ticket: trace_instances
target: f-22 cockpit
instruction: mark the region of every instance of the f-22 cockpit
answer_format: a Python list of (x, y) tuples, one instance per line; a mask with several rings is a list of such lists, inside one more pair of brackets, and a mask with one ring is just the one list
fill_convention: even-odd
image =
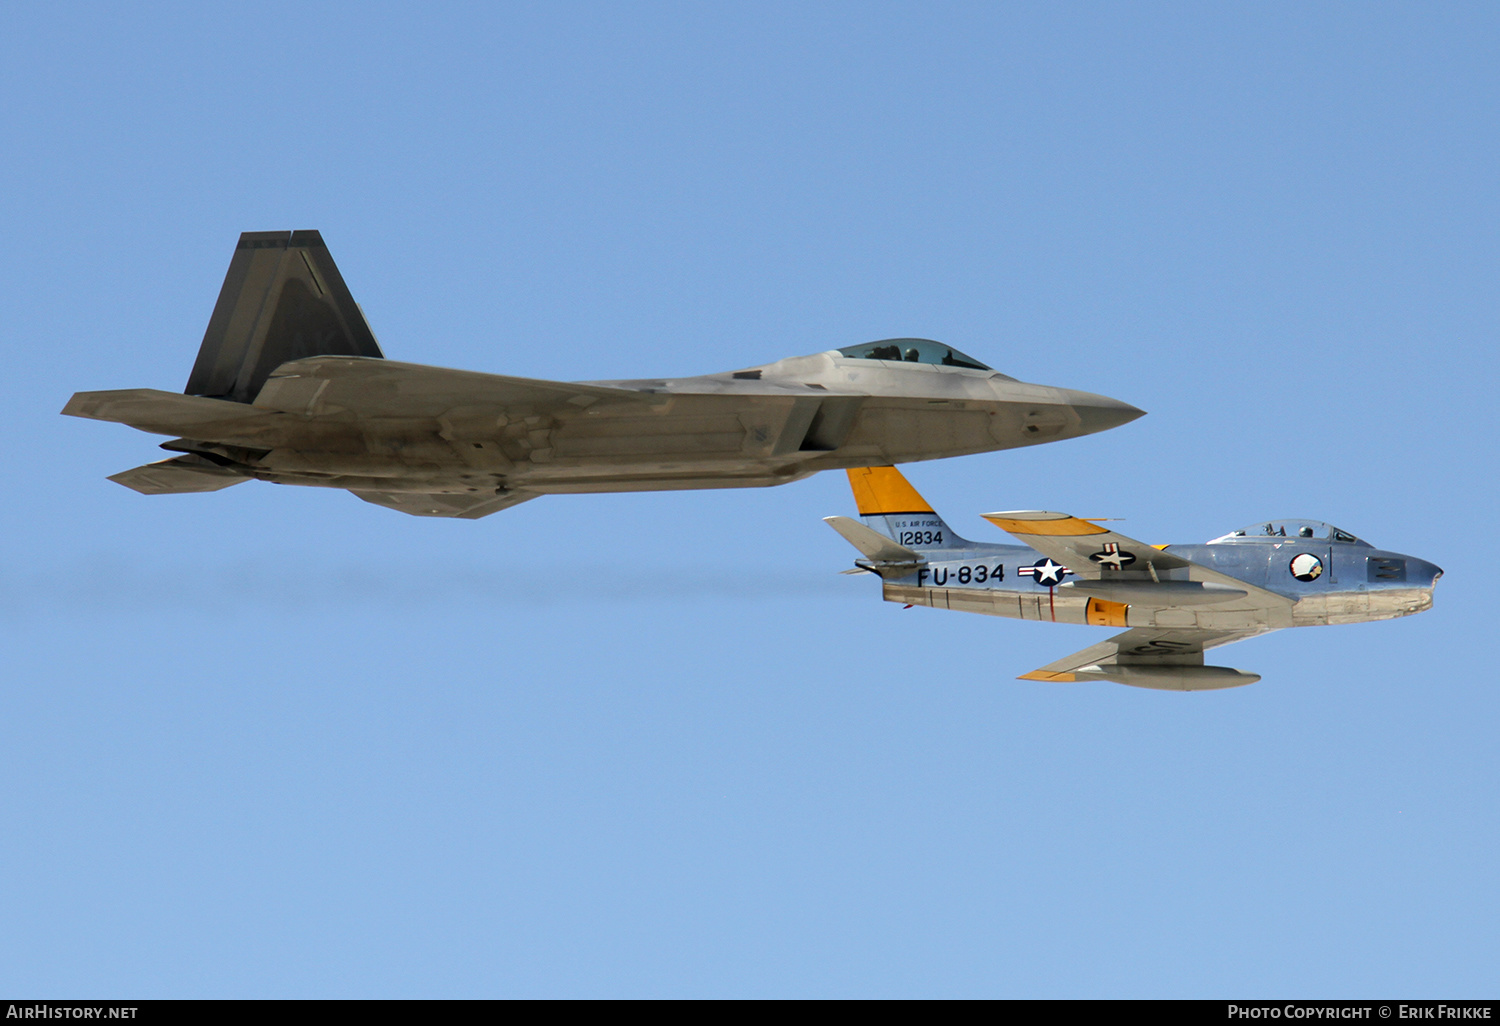
[(890, 362), (919, 363), (987, 371), (994, 371), (990, 367), (948, 345), (931, 340), (912, 338), (897, 338), (838, 349), (838, 353), (847, 358), (879, 360)]

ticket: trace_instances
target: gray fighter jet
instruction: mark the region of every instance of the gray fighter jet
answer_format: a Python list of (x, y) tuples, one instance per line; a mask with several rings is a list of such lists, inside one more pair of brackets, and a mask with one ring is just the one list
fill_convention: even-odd
[(242, 234), (183, 395), (148, 388), (76, 393), (62, 412), (176, 437), (161, 447), (183, 455), (113, 475), (111, 479), (146, 494), (212, 491), (248, 480), (342, 488), (367, 501), (415, 515), (479, 518), (543, 494), (781, 485), (827, 469), (932, 459), (1029, 445), (1089, 434), (1134, 420), (1143, 411), (1104, 396), (1019, 382), (946, 345), (922, 339), (895, 339), (788, 359), (749, 369), (690, 378), (565, 383), (430, 367), (386, 360), (317, 231)]
[(1422, 559), (1378, 549), (1346, 532), (1320, 521), (1278, 520), (1260, 523), (1198, 545), (1146, 545), (1087, 520), (1053, 512), (1019, 511), (986, 514), (984, 518), (1027, 544), (1023, 546), (976, 543), (956, 535), (893, 466), (848, 471), (862, 523), (843, 516), (824, 519), (862, 554), (853, 571), (880, 574), (884, 600), (1022, 619), (1130, 628), (1105, 641), (1022, 676), (1020, 680), (1059, 681), (1104, 680), (1153, 689), (1193, 691), (1255, 683), (1259, 675), (1204, 663), (1204, 650), (1286, 627), (1359, 622), (1395, 618), (1429, 609), (1441, 569)]

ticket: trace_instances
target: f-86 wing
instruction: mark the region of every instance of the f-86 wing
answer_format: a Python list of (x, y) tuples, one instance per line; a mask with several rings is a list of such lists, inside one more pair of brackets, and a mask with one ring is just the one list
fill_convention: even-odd
[(1184, 691), (1218, 689), (1253, 683), (1261, 678), (1257, 675), (1226, 667), (1204, 665), (1204, 650), (1265, 633), (1268, 629), (1232, 631), (1162, 628), (1135, 628), (1021, 676), (1022, 680), (1070, 682), (1084, 680), (1104, 680), (1151, 689)]
[(1049, 558), (1065, 565), (1080, 582), (1069, 586), (1107, 600), (1160, 606), (1213, 605), (1227, 609), (1252, 608), (1263, 610), (1269, 615), (1263, 624), (1269, 628), (1291, 626), (1290, 613), (1292, 603), (1290, 599), (1080, 518), (1050, 511), (1012, 511), (984, 514), (984, 518)]

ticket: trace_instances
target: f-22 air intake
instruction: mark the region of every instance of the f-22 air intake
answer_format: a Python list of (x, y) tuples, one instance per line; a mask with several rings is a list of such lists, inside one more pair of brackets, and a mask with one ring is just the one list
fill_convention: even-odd
[(893, 339), (821, 352), (736, 371), (685, 378), (578, 382), (546, 381), (388, 361), (317, 231), (243, 233), (183, 395), (146, 388), (75, 393), (62, 412), (174, 437), (161, 447), (180, 455), (116, 474), (110, 479), (145, 494), (213, 491), (250, 480), (347, 489), (361, 499), (414, 515), (479, 518), (544, 494), (782, 485), (823, 470), (911, 462), (1025, 446), (1099, 432), (1142, 416), (1140, 409), (1104, 396), (1019, 382), (946, 345), (923, 339)]

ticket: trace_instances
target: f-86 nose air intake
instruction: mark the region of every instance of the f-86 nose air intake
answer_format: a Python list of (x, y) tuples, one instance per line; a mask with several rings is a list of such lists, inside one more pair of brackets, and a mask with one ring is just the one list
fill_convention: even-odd
[(1136, 419), (1143, 411), (1105, 396), (1019, 382), (948, 346), (924, 339), (890, 339), (718, 374), (666, 379), (561, 383), (387, 361), (319, 235), (318, 231), (244, 233), (239, 241), (184, 394), (142, 388), (76, 393), (61, 412), (175, 437), (161, 447), (181, 455), (117, 474), (110, 479), (146, 494), (213, 491), (252, 479), (347, 489), (361, 499), (414, 515), (479, 518), (544, 494), (778, 485), (824, 470), (933, 459), (1024, 446), (1095, 433)]
[(1105, 641), (1021, 676), (1023, 680), (1070, 682), (1096, 679), (1161, 690), (1205, 690), (1254, 683), (1259, 675), (1205, 663), (1205, 650), (1286, 627), (1360, 622), (1394, 618), (1429, 609), (1441, 569), (1419, 558), (1377, 549), (1347, 532), (1317, 520), (1277, 520), (1262, 522), (1198, 545), (1145, 545), (1089, 520), (1054, 512), (1018, 511), (984, 514), (984, 518), (1026, 544), (1018, 546), (972, 542), (957, 535), (893, 466), (848, 470), (861, 522), (843, 516), (824, 519), (862, 554), (853, 571), (879, 574), (887, 601), (1022, 619), (1129, 628)]

